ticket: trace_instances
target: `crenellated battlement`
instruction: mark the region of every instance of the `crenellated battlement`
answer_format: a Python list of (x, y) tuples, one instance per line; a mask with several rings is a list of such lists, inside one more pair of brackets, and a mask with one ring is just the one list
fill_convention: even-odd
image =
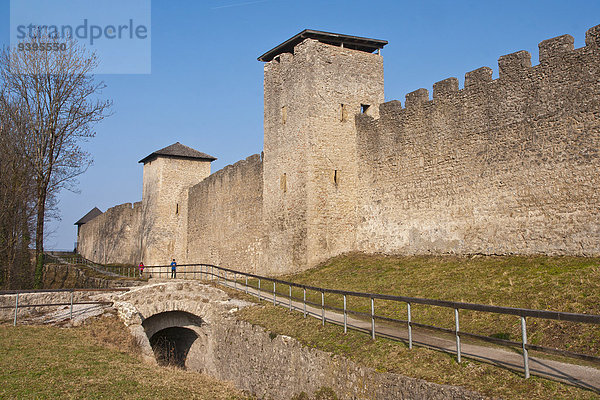
[[(405, 95), (405, 108), (409, 108), (434, 104), (436, 100), (445, 99), (460, 98), (471, 95), (471, 90), (478, 91), (498, 81), (517, 84), (529, 74), (543, 75), (543, 68), (553, 68), (568, 67), (568, 63), (581, 63), (580, 57), (598, 57), (598, 48), (600, 44), (600, 25), (588, 29), (586, 33), (585, 47), (574, 49), (574, 38), (570, 35), (564, 35), (545, 40), (539, 43), (539, 64), (532, 67), (531, 54), (523, 50), (508, 54), (499, 57), (498, 61), (499, 79), (492, 79), (493, 70), (488, 67), (482, 67), (466, 73), (464, 83), (464, 88), (459, 88), (459, 80), (455, 77), (451, 77), (433, 84), (433, 99), (429, 100), (429, 90), (421, 88)], [(382, 116), (391, 110), (398, 112), (398, 106), (396, 102), (392, 108), (380, 104), (380, 111)]]
[(574, 51), (574, 38), (570, 35), (563, 35), (561, 36), (545, 40), (539, 43), (539, 60), (540, 64), (550, 62), (556, 58), (564, 56), (565, 54)]
[(586, 46), (575, 50), (573, 36), (564, 35), (540, 42), (539, 65), (532, 66), (530, 52), (520, 51), (498, 57), (499, 77), (492, 80), (492, 68), (484, 67), (465, 73), (465, 88), (459, 89), (458, 79), (453, 77), (434, 83), (432, 101), (427, 89), (421, 88), (406, 95), (405, 107), (397, 100), (381, 104), (379, 119), (357, 114), (357, 147), (360, 183), (358, 211), (362, 218), (357, 231), (358, 250), (400, 253), (578, 254), (583, 255), (600, 254), (600, 236), (596, 226), (600, 216), (597, 172), (600, 167), (600, 25), (586, 31)]
[[(201, 156), (205, 170), (187, 165), (190, 152), (177, 143), (145, 157), (143, 203), (116, 205), (80, 227), (80, 249), (86, 257), (98, 262), (163, 263), (174, 257), (179, 261), (211, 263), (260, 274), (292, 273), (314, 266), (328, 258), (351, 251), (405, 254), (519, 254), (600, 255), (600, 176), (600, 25), (587, 29), (584, 47), (574, 48), (574, 37), (566, 34), (539, 42), (539, 63), (533, 66), (530, 52), (520, 50), (497, 58), (497, 79), (488, 65), (465, 73), (463, 88), (454, 76), (406, 94), (404, 102), (397, 100), (384, 102), (383, 59), (379, 51), (386, 41), (306, 30), (259, 57), (264, 63), (264, 151), (228, 166), (211, 175), (206, 155)], [(172, 159), (173, 145), (182, 152), (183, 159)]]

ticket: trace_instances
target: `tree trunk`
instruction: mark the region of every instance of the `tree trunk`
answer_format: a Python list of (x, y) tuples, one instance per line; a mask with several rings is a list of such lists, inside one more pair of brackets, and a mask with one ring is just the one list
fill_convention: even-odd
[(36, 227), (36, 239), (35, 258), (36, 262), (35, 269), (35, 273), (34, 288), (41, 289), (43, 280), (43, 262), (44, 254), (43, 250), (44, 228), (45, 207), (46, 199), (46, 191), (42, 188), (38, 190), (37, 216)]

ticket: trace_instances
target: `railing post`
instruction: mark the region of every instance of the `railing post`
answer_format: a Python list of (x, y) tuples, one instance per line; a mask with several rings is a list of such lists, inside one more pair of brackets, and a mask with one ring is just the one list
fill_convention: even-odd
[(407, 303), (407, 319), (408, 335), (409, 345), (409, 349), (412, 349), (413, 345), (412, 340), (412, 335), (411, 316), (411, 304), (409, 303)]
[(246, 274), (245, 279), (245, 291), (247, 295), (248, 293), (248, 277)]
[(375, 340), (375, 326), (374, 307), (374, 299), (375, 298), (371, 297), (371, 323), (372, 321), (371, 327), (372, 335), (372, 339)]
[(259, 277), (258, 282), (258, 298), (260, 302), (261, 300), (261, 280)]
[(75, 291), (71, 290), (70, 303), (70, 317), (71, 321), (73, 317), (73, 304), (74, 292)]
[(525, 379), (528, 379), (530, 376), (528, 360), (528, 352), (526, 347), (527, 343), (526, 321), (525, 317), (522, 316), (521, 319), (522, 341), (522, 348), (523, 352), (524, 364)]
[(303, 308), (304, 318), (308, 317), (307, 316), (306, 303), (306, 288), (303, 288)]
[(273, 305), (276, 305), (276, 284), (274, 280), (273, 283)]
[(15, 308), (14, 317), (13, 326), (16, 326), (17, 320), (18, 307), (19, 301), (19, 293), (18, 291), (16, 295)]
[(457, 358), (457, 362), (461, 364), (461, 345), (459, 333), (460, 329), (459, 320), (459, 313), (457, 308), (454, 309), (455, 319), (455, 332), (456, 340)]
[(234, 289), (237, 289), (237, 275), (238, 274), (234, 273)]
[(347, 297), (345, 293), (343, 296), (343, 310), (344, 328), (344, 332), (346, 335), (347, 331)]
[(292, 311), (292, 287), (293, 286), (289, 285), (289, 310)]
[(325, 317), (324, 300), (324, 291), (321, 291), (322, 305), (322, 324), (324, 327), (325, 323)]

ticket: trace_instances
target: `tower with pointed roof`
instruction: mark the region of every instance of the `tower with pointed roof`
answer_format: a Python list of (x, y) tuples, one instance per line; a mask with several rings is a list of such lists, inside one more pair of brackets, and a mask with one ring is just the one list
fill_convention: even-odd
[(264, 64), (264, 172), (263, 179), (264, 197), (263, 214), (268, 232), (268, 264), (273, 273), (302, 269), (336, 255), (353, 249), (355, 242), (357, 184), (358, 172), (356, 142), (355, 114), (363, 113), (376, 117), (379, 106), (384, 100), (383, 59), (379, 51), (388, 41), (310, 30), (305, 30), (257, 58)]
[(186, 146), (178, 142), (160, 150), (154, 152), (139, 161), (143, 166), (142, 216), (140, 240), (140, 260), (149, 265), (164, 265), (169, 264), (172, 258), (185, 259), (187, 239), (187, 227), (188, 189), (210, 175), (211, 171), (211, 164), (216, 158)]

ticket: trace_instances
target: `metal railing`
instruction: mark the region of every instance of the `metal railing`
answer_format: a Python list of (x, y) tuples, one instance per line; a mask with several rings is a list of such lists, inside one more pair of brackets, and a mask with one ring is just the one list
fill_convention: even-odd
[[(349, 328), (369, 333), (374, 340), (378, 335), (386, 338), (404, 341), (402, 336), (378, 329), (378, 322), (398, 324), (404, 325), (407, 333), (409, 349), (413, 347), (413, 328), (423, 328), (453, 335), (455, 340), (457, 361), (461, 363), (461, 338), (466, 337), (504, 346), (521, 349), (523, 357), (523, 366), (525, 378), (529, 378), (529, 350), (595, 362), (600, 362), (600, 357), (529, 343), (527, 339), (527, 318), (532, 318), (600, 325), (600, 315), (585, 314), (509, 307), (402, 296), (359, 292), (324, 288), (296, 283), (239, 271), (207, 264), (182, 264), (176, 266), (176, 278), (195, 279), (212, 281), (257, 297), (260, 300), (267, 300), (266, 295), (270, 296), (274, 305), (280, 305), (302, 312), (304, 316), (310, 315), (321, 319), (323, 325), (327, 322), (342, 325), (345, 334)], [(519, 317), (521, 332), (521, 341), (516, 341), (466, 332), (460, 329), (460, 310), (464, 310)], [(424, 305), (446, 308), (453, 311), (454, 329), (415, 322), (412, 310), (413, 305)], [(406, 319), (377, 315), (375, 311), (375, 299), (405, 304), (407, 310)], [(145, 272), (159, 278), (171, 278), (171, 266), (146, 266)], [(348, 298), (357, 298), (368, 299), (370, 304), (369, 312), (353, 310), (348, 307)], [(343, 296), (343, 308), (325, 304), (325, 294)], [(370, 328), (349, 324), (348, 315), (353, 315), (359, 320), (370, 322)], [(344, 319), (340, 322), (326, 316), (326, 310), (342, 314)], [(307, 291), (319, 295), (320, 303), (307, 301)], [(293, 288), (298, 294), (301, 290), (302, 297), (294, 297)], [(264, 282), (269, 282), (269, 289), (265, 287)], [(313, 312), (306, 307), (311, 305)], [(288, 288), (283, 292), (280, 287)]]
[[(74, 289), (22, 290), (10, 290), (0, 291), (0, 295), (15, 295), (15, 302), (14, 306), (0, 306), (0, 309), (14, 309), (13, 326), (16, 326), (18, 318), (18, 312), (20, 308), (44, 307), (59, 306), (70, 306), (69, 311), (69, 319), (73, 319), (73, 305), (112, 305), (113, 301), (74, 301), (74, 292), (100, 292), (107, 291), (111, 292), (118, 291), (128, 291), (128, 288), (98, 288), (96, 289)], [(20, 304), (20, 295), (25, 294), (43, 294), (46, 293), (69, 293), (70, 300), (66, 302), (40, 303), (34, 303)]]

